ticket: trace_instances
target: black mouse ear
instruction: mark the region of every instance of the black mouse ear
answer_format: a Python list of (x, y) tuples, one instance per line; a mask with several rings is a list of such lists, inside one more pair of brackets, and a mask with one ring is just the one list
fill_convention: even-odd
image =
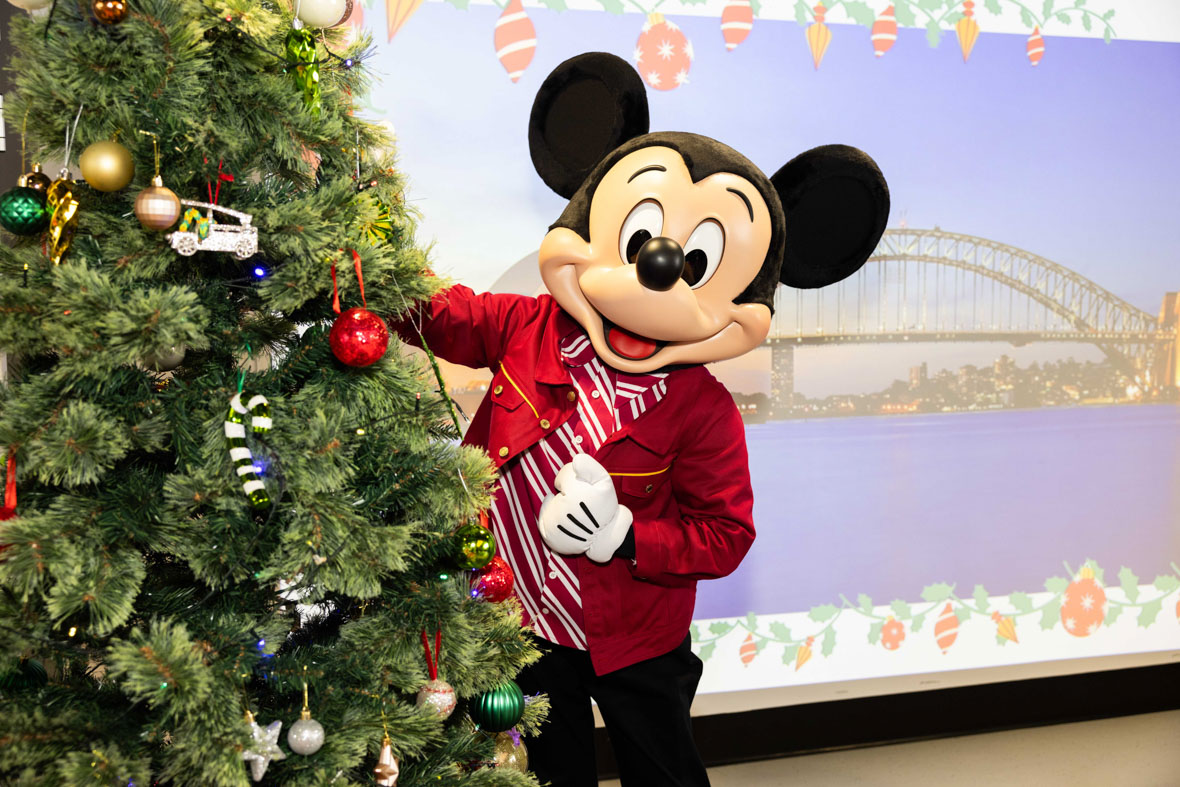
[(576, 192), (595, 165), (610, 152), (625, 142), (648, 132), (649, 118), (645, 89), (638, 73), (621, 58), (607, 53), (586, 53), (562, 62), (545, 80), (538, 92), (531, 111), (528, 134), (531, 155), (536, 171), (547, 185), (567, 200)]
[(795, 288), (818, 288), (840, 281), (858, 270), (873, 252), (885, 229), (890, 203), (887, 183), (875, 162), (864, 151), (844, 145), (828, 145), (812, 149), (794, 158), (776, 172), (771, 181), (780, 198), (786, 221), (785, 250), (780, 277), (782, 283)]

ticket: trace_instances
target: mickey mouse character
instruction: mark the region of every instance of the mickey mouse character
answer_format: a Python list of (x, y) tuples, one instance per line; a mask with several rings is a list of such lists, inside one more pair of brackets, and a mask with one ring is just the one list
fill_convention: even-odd
[[(422, 334), (438, 354), (453, 362), (495, 371), (490, 391), (472, 420), (464, 442), (486, 448), (501, 474), (490, 514), (501, 552), (516, 574), (516, 595), (545, 655), (517, 679), (526, 692), (547, 692), (553, 708), (539, 738), (529, 740), (531, 764), (540, 781), (560, 786), (596, 784), (591, 698), (598, 702), (626, 785), (707, 785), (707, 774), (692, 739), (689, 712), (702, 668), (688, 637), (697, 580), (726, 576), (737, 567), (754, 540), (751, 490), (743, 424), (733, 399), (703, 364), (742, 355), (766, 340), (777, 284), (811, 288), (832, 284), (855, 272), (872, 253), (884, 229), (889, 207), (887, 184), (873, 160), (857, 149), (836, 145), (819, 147), (794, 158), (769, 179), (743, 155), (711, 138), (680, 132), (649, 133), (646, 95), (638, 73), (616, 56), (591, 52), (564, 62), (544, 81), (532, 108), (528, 139), (536, 172), (569, 203), (541, 243), (538, 262), (549, 295), (477, 294), (459, 284), (444, 290), (421, 310)], [(404, 322), (400, 333), (412, 343), (418, 335)]]

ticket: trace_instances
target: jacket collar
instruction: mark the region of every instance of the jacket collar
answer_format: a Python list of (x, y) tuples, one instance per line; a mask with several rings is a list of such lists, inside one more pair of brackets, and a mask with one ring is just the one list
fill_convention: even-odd
[(571, 378), (562, 360), (560, 345), (582, 329), (579, 324), (553, 301), (554, 308), (550, 323), (543, 329), (535, 371), (536, 382), (551, 385), (570, 385)]

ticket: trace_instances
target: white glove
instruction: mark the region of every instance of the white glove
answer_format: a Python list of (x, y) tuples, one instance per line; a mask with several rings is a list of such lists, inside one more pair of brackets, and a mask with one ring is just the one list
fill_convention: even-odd
[(539, 525), (544, 542), (554, 552), (564, 555), (586, 554), (591, 560), (601, 563), (609, 562), (631, 528), (633, 517), (631, 511), (618, 503), (611, 477), (602, 465), (589, 455), (578, 454), (558, 472), (554, 482), (559, 494), (547, 496), (542, 503), (539, 516)]

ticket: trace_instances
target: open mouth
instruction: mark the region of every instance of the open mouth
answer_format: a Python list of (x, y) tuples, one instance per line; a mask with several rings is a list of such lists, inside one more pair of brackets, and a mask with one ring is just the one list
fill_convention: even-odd
[(668, 343), (660, 342), (633, 333), (615, 325), (603, 316), (604, 337), (611, 350), (620, 357), (635, 361), (645, 360), (653, 356)]

